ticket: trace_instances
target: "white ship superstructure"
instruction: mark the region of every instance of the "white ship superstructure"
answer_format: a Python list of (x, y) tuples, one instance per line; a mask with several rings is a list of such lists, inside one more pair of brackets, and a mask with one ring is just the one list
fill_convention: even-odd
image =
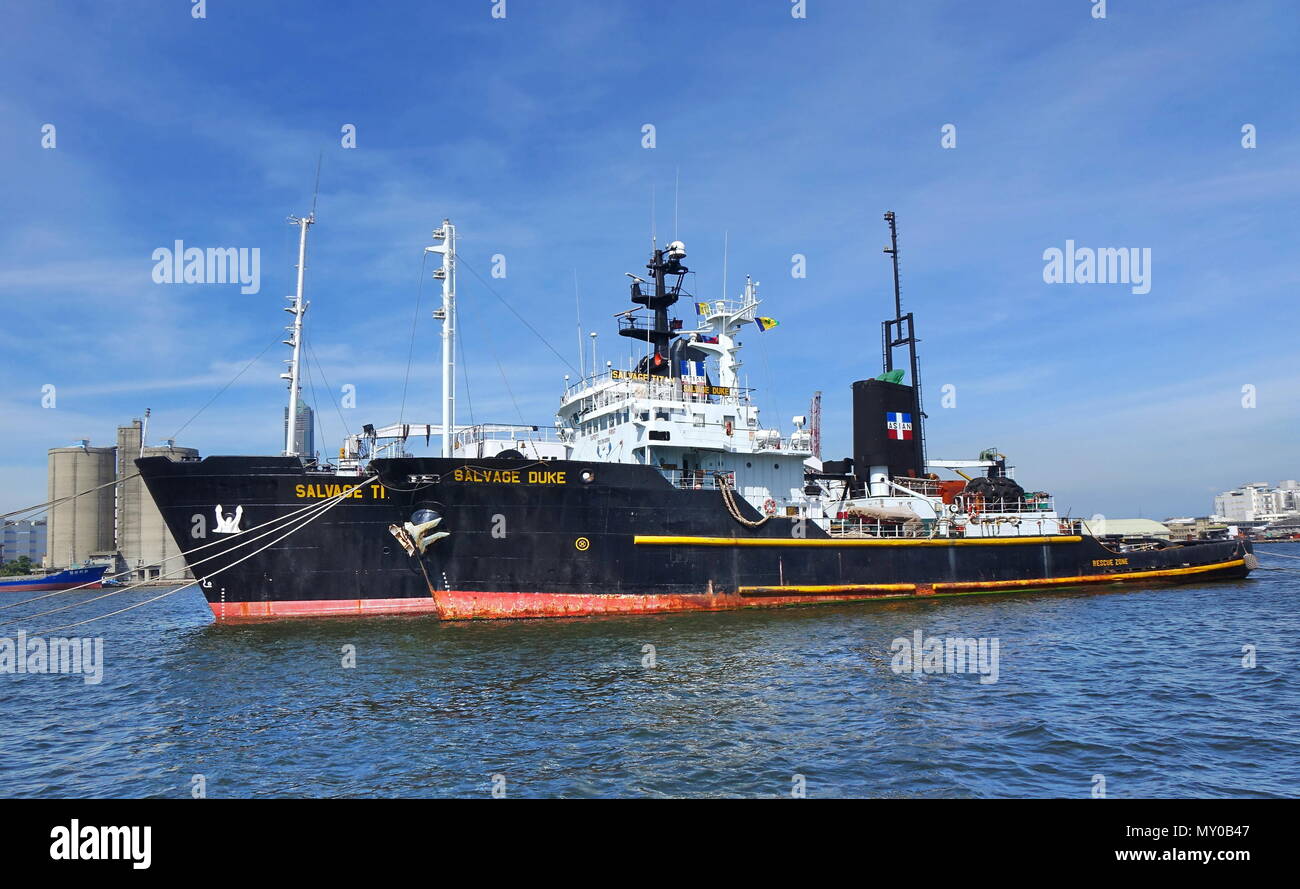
[[(773, 517), (810, 521), (834, 536), (965, 537), (1037, 536), (1089, 532), (1083, 523), (1059, 518), (1047, 493), (1024, 493), (1014, 482), (1014, 469), (993, 449), (971, 460), (923, 459), (924, 472), (897, 476), (886, 462), (852, 471), (851, 460), (825, 464), (813, 455), (813, 435), (804, 416), (795, 416), (788, 436), (777, 426), (764, 423), (752, 389), (741, 384), (740, 335), (747, 325), (760, 326), (758, 284), (748, 278), (739, 297), (693, 302), (698, 321), (692, 330), (667, 315), (667, 308), (690, 295), (681, 291), (686, 250), (679, 240), (654, 253), (651, 282), (631, 274), (634, 308), (615, 314), (620, 334), (634, 340), (619, 369), (610, 360), (602, 373), (594, 366), (575, 380), (566, 374), (553, 427), (506, 424), (454, 425), (454, 362), (450, 357), (455, 321), (453, 225), (446, 220), (435, 234), (443, 263), (435, 275), (443, 285), (443, 305), (434, 315), (443, 324), (443, 418), (440, 423), (396, 424), (350, 436), (340, 453), (339, 474), (356, 474), (374, 457), (409, 456), (405, 446), (409, 439), (441, 437), (452, 457), (471, 459), (512, 458), (636, 464), (654, 467), (676, 488), (715, 491), (732, 503), (747, 502), (758, 515), (736, 516), (741, 522), (761, 522)], [(910, 317), (898, 306), (898, 319), (886, 323), (886, 371), (878, 380), (896, 385), (905, 371), (891, 369), (892, 347), (912, 346), (912, 375), (917, 374)], [(918, 394), (915, 424), (907, 413), (896, 414), (889, 435), (908, 435), (921, 426)], [(961, 479), (942, 483), (937, 471), (954, 471)], [(886, 252), (896, 255), (896, 238)]]

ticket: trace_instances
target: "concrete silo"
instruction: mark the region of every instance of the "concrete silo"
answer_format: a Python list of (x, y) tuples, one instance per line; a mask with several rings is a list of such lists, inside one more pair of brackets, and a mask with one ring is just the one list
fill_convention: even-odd
[(137, 473), (133, 460), (140, 456), (161, 456), (176, 460), (192, 460), (200, 458), (196, 449), (179, 447), (170, 441), (161, 446), (141, 447), (142, 425), (141, 420), (134, 420), (131, 426), (118, 427), (118, 476), (117, 523), (117, 546), (134, 580), (159, 579), (189, 579), (193, 576), (186, 570), (178, 548), (148, 490), (139, 477), (127, 478)]
[(56, 448), (48, 450), (48, 499), (52, 501), (88, 491), (85, 495), (52, 507), (48, 513), (47, 538), (48, 547), (47, 564), (51, 567), (62, 568), (81, 564), (92, 554), (112, 550), (114, 543), (114, 490), (116, 449), (112, 447), (90, 447), (88, 441), (82, 441), (79, 446)]

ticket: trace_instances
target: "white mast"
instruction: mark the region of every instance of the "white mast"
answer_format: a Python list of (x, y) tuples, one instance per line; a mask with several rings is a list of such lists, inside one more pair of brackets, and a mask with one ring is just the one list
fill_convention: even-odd
[(739, 305), (724, 299), (713, 304), (704, 320), (717, 336), (717, 343), (708, 343), (698, 340), (692, 340), (691, 347), (716, 355), (719, 363), (719, 386), (733, 388), (739, 386), (738, 370), (742, 363), (737, 358), (740, 347), (735, 338), (742, 326), (754, 320), (759, 301), (757, 294), (758, 282), (754, 282), (747, 276), (743, 299)]
[(290, 332), (290, 338), (282, 342), (292, 347), (292, 358), (285, 361), (291, 366), (289, 372), (280, 374), (289, 384), (288, 415), (286, 425), (284, 456), (297, 456), (295, 437), (300, 389), (300, 364), (303, 318), (309, 304), (303, 301), (306, 247), (308, 227), (314, 223), (314, 212), (306, 217), (290, 216), (288, 222), (301, 228), (297, 269), (296, 295), (286, 297), (292, 304), (284, 309), (294, 316), (293, 322), (285, 328)]
[(433, 239), (445, 242), (426, 248), (426, 252), (440, 254), (442, 258), (442, 266), (433, 272), (434, 279), (442, 281), (442, 307), (434, 312), (434, 318), (442, 320), (442, 457), (450, 457), (452, 453), (452, 441), (455, 425), (454, 411), (455, 391), (454, 367), (455, 363), (455, 278), (456, 236), (455, 227), (445, 218), (442, 226), (432, 233)]

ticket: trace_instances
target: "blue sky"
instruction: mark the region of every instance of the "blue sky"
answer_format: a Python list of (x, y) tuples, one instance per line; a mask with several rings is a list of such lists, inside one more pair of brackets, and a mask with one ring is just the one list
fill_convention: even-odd
[[(1109, 2), (1105, 20), (1093, 19), (1090, 0), (892, 3), (807, 0), (807, 19), (792, 19), (788, 0), (717, 3), (508, 1), (505, 20), (491, 18), (492, 0), (433, 3), (207, 2), (207, 19), (193, 20), (187, 2), (9, 3), (0, 15), (0, 198), (0, 355), (0, 511), (45, 499), (45, 449), (84, 439), (111, 444), (115, 426), (152, 408), (151, 440), (169, 437), (280, 332), (296, 243), (285, 216), (310, 210), (317, 155), (324, 152), (317, 220), (310, 245), (308, 339), (324, 373), (314, 377), (327, 454), (349, 427), (397, 420), (423, 248), (444, 215), (461, 227), (463, 260), (486, 278), (493, 253), (506, 255), (508, 277), (490, 283), (575, 365), (574, 270), (586, 328), (598, 327), (601, 361), (622, 357), (611, 316), (627, 306), (625, 272), (641, 269), (648, 245), (653, 191), (661, 240), (674, 232), (674, 178), (681, 176), (676, 226), (702, 297), (720, 294), (724, 231), (732, 296), (752, 273), (779, 328), (745, 337), (747, 370), (768, 418), (784, 426), (823, 390), (826, 457), (849, 453), (849, 383), (879, 372), (879, 324), (891, 305), (883, 210), (899, 214), (905, 308), (918, 314), (932, 456), (966, 457), (992, 445), (1011, 456), (1026, 487), (1056, 491), (1061, 509), (1118, 516), (1207, 513), (1213, 493), (1245, 482), (1298, 477), (1298, 222), (1297, 8), (1289, 2)], [(461, 331), (470, 386), (460, 420), (550, 422), (567, 367), (468, 273), (461, 274)], [(179, 442), (208, 454), (279, 451), (284, 348), (276, 345), (181, 433)], [(1042, 252), (1066, 243), (1152, 249), (1152, 290), (1139, 296), (1123, 285), (1045, 285)], [(153, 284), (152, 250), (180, 239), (192, 246), (260, 247), (263, 287)], [(405, 418), (437, 420), (439, 380), (433, 282), (426, 281)], [(357, 407), (338, 415), (323, 382), (356, 386)], [(41, 126), (55, 124), (57, 148), (41, 148)], [(355, 124), (357, 148), (340, 147), (342, 125)], [(807, 256), (807, 277), (790, 276), (793, 253)], [(57, 386), (57, 407), (41, 407), (42, 385)], [(1258, 148), (1242, 148), (1242, 125), (1256, 127)], [(941, 126), (952, 123), (958, 146), (941, 148)], [(940, 407), (942, 385), (955, 386), (956, 407)], [(656, 148), (640, 146), (645, 123), (656, 126)], [(1245, 385), (1255, 389), (1256, 408), (1241, 406)]]

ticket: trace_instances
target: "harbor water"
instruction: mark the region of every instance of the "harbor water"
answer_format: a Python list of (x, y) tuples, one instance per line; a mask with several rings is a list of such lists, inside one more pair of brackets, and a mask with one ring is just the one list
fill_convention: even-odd
[[(430, 618), (333, 619), (218, 626), (194, 587), (98, 623), (58, 633), (103, 638), (102, 678), (17, 672), (0, 674), (0, 795), (73, 797), (464, 796), (547, 797), (1292, 797), (1300, 793), (1300, 698), (1294, 679), (1300, 660), (1300, 558), (1300, 543), (1259, 544), (1262, 569), (1243, 581), (1180, 586), (1139, 586), (909, 602), (608, 619), (442, 623)], [(997, 670), (931, 673), (900, 663), (901, 640), (977, 640)], [(0, 629), (10, 639), (159, 595), (155, 587)], [(68, 593), (0, 612), (5, 621), (98, 594)]]

